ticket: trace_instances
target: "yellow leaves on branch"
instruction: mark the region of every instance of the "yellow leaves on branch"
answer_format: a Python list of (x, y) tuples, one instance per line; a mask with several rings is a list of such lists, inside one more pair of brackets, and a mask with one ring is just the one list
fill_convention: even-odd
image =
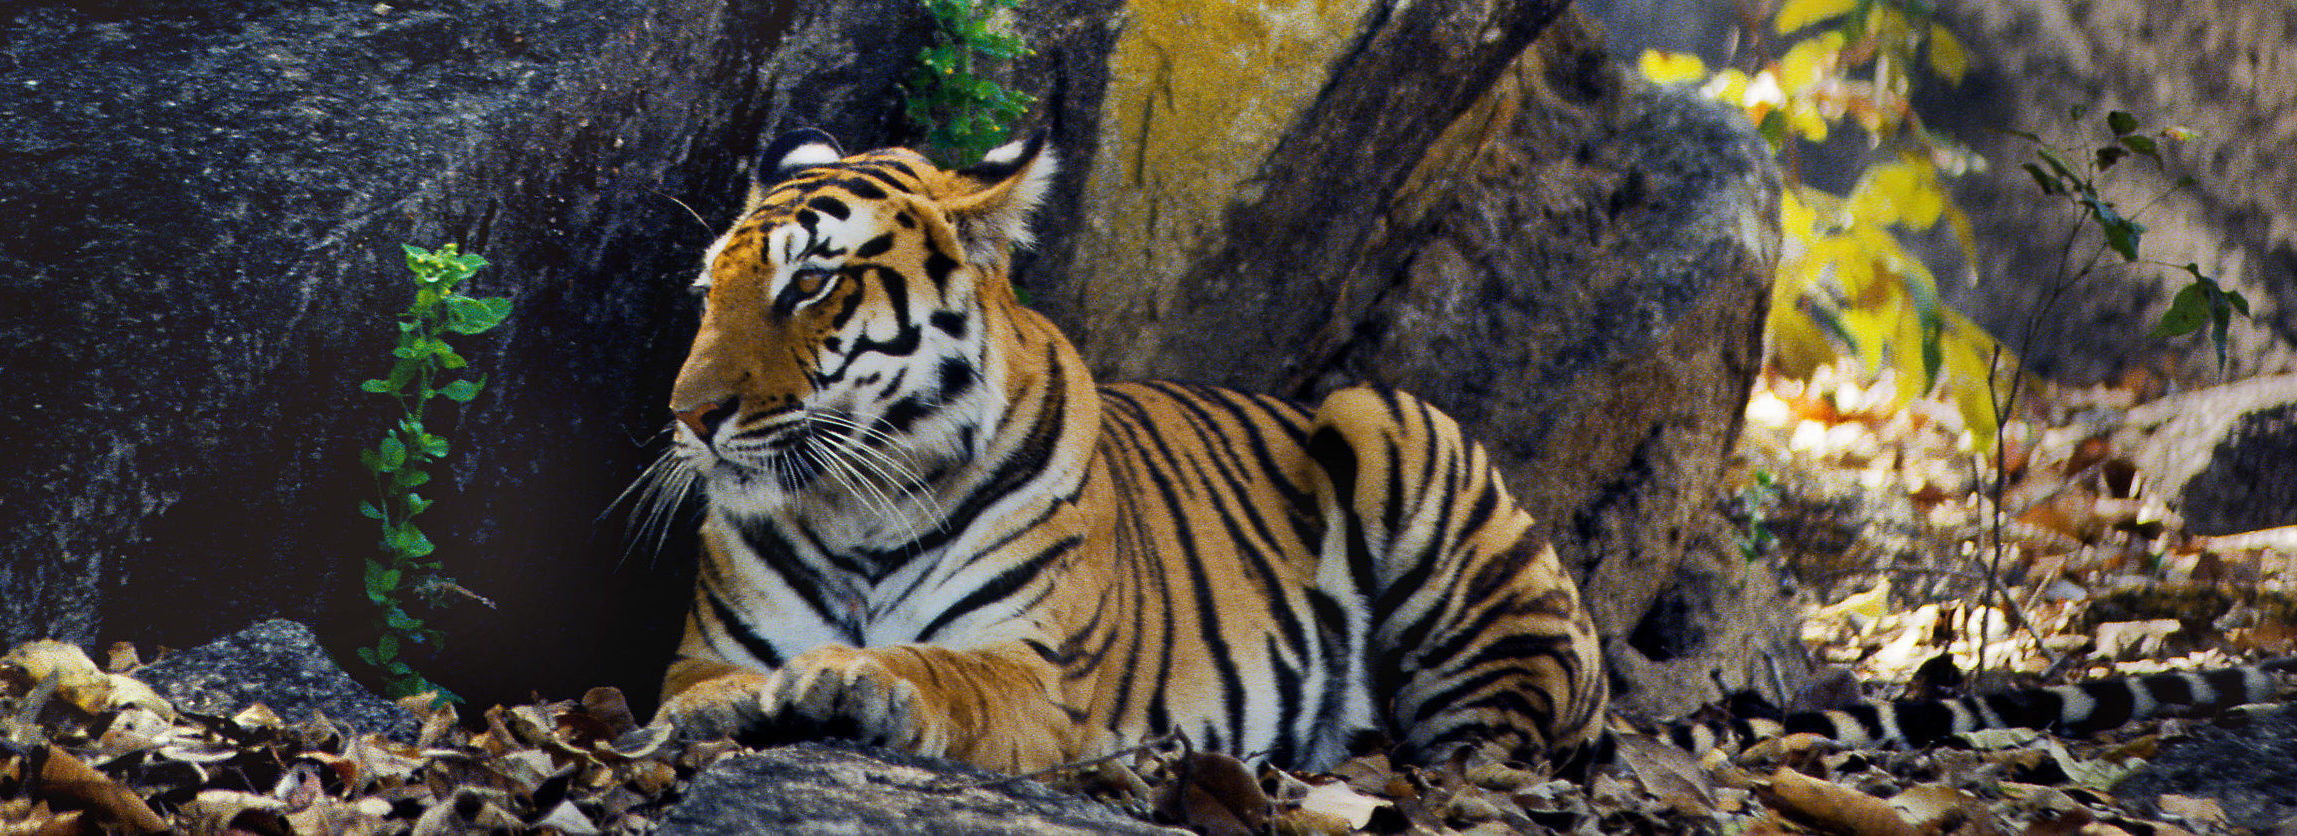
[(1776, 31), (1780, 34), (1789, 34), (1810, 25), (1841, 16), (1850, 12), (1857, 6), (1857, 0), (1788, 0), (1780, 9), (1775, 18)]
[(1657, 84), (1667, 84), (1702, 81), (1706, 78), (1706, 68), (1703, 60), (1696, 55), (1648, 49), (1639, 57), (1639, 69), (1646, 78)]
[(1966, 76), (1970, 66), (1970, 60), (1967, 52), (1957, 38), (1941, 25), (1933, 23), (1930, 28), (1930, 36), (1928, 44), (1928, 54), (1930, 65), (1939, 76), (1952, 83), (1958, 83)]
[(1691, 83), (1705, 77), (1702, 95), (1738, 107), (1782, 155), (1791, 155), (1791, 136), (1814, 144), (1827, 141), (1834, 126), (1846, 122), (1862, 127), (1877, 147), (1897, 146), (1901, 153), (1868, 166), (1848, 194), (1839, 197), (1799, 182), (1791, 165), (1780, 208), (1784, 242), (1768, 318), (1770, 359), (1789, 376), (1804, 377), (1847, 352), (1862, 359), (1871, 372), (1887, 363), (1913, 384), (1899, 387), (1900, 402), (1943, 387), (1965, 417), (1974, 449), (1989, 449), (1994, 442), (1994, 401), (2003, 381), (1991, 380), (1998, 345), (1984, 330), (1940, 303), (1937, 282), (1927, 265), (1907, 251), (1898, 234), (1925, 232), (1944, 222), (1968, 260), (1974, 260), (1974, 237), (1969, 218), (1948, 200), (1939, 165), (1960, 170), (1967, 157), (1921, 129), (1909, 102), (1914, 77), (1925, 66), (1950, 83), (1962, 80), (1971, 68), (1970, 54), (1945, 27), (1886, 3), (1868, 5), (1861, 0), (1785, 0), (1773, 24), (1782, 36), (1812, 30), (1755, 73), (1727, 67), (1709, 77), (1704, 61), (1692, 55), (1646, 50), (1638, 66), (1653, 83)]

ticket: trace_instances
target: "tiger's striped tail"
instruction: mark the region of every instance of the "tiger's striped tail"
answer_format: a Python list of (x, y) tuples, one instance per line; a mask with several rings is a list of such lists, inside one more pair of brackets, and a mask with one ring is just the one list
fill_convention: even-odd
[(2222, 713), (2245, 704), (2280, 700), (2284, 690), (2280, 675), (2297, 673), (2297, 656), (2252, 665), (2197, 672), (2168, 672), (1940, 700), (1868, 700), (1840, 709), (1782, 714), (1758, 701), (1736, 701), (1734, 713), (1761, 713), (1767, 708), (1770, 716), (1741, 716), (1723, 720), (1683, 721), (1668, 726), (1665, 736), (1676, 746), (1698, 754), (1716, 748), (1734, 750), (1753, 742), (1799, 733), (1814, 733), (1853, 747), (1931, 746), (1955, 734), (1994, 728), (2029, 728), (2063, 734), (2085, 735), (2156, 717)]

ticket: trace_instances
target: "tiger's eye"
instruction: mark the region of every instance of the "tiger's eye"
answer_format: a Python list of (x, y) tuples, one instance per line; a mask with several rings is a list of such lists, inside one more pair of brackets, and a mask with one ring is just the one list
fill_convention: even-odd
[(833, 272), (821, 269), (810, 268), (798, 271), (792, 278), (792, 290), (796, 298), (802, 300), (809, 299), (824, 290), (828, 284), (835, 276)]

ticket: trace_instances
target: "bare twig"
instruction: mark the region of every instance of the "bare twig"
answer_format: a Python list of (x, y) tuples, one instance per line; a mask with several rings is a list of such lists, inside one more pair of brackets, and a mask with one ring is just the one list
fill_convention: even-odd
[(1031, 780), (1067, 770), (1096, 765), (1124, 757), (1150, 752), (1177, 742), (1181, 747), (1184, 756), (1192, 752), (1192, 746), (1184, 734), (1176, 730), (1146, 740), (1138, 744), (1095, 757), (1063, 763), (1031, 772), (1012, 776), (1000, 776), (959, 784), (938, 784), (931, 789), (947, 792), (958, 792), (998, 785), (1020, 780)]

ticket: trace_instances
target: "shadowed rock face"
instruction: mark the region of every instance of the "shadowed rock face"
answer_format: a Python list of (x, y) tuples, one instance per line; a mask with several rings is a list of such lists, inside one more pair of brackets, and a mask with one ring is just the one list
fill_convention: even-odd
[(763, 104), (753, 80), (773, 29), (764, 4), (577, 0), (553, 4), (481, 1), (419, 4), (149, 3), (97, 14), (74, 4), (16, 4), (0, 20), (0, 53), (12, 90), (0, 103), (0, 213), (21, 220), (0, 231), (0, 334), (19, 347), (0, 370), (13, 402), (0, 426), (15, 472), (0, 501), (0, 635), (123, 638), (187, 646), (269, 613), (312, 619), (339, 642), (356, 642), (369, 612), (357, 597), (360, 561), (379, 538), (355, 505), (372, 488), (355, 455), (384, 426), (385, 403), (355, 388), (386, 365), (392, 318), (409, 297), (399, 244), (456, 242), (493, 260), (474, 288), (517, 300), (507, 329), (463, 344), (490, 387), (467, 412), (433, 407), (457, 451), (428, 492), (441, 505), (423, 518), (452, 574), (504, 606), (448, 619), (460, 653), (522, 694), (605, 647), (664, 644), (673, 619), (633, 614), (675, 608), (684, 591), (671, 562), (620, 564), (620, 530), (592, 525), (636, 465), (659, 417), (652, 391), (684, 347), (671, 323), (689, 315), (679, 286), (708, 233), (677, 202), (720, 217), (731, 211), (733, 173)]
[[(1687, 94), (1630, 86), (1578, 19), (1529, 2), (1477, 21), (1468, 10), (1420, 8), (1379, 22), (1335, 67), (1314, 101), (1265, 105), (1293, 123), (1272, 143), (1229, 137), (1221, 151), (1262, 155), (1214, 162), (1152, 152), (1170, 124), (1236, 119), (1218, 97), (1190, 113), (1185, 89), (1132, 104), (1114, 83), (1104, 104), (1102, 156), (1088, 200), (1119, 210), (1079, 230), (1066, 274), (1028, 277), (1042, 304), (1067, 322), (1102, 374), (1199, 380), (1306, 399), (1361, 380), (1412, 390), (1452, 413), (1485, 445), (1582, 583), (1630, 702), (1682, 710), (1700, 702), (1697, 691), (1647, 695), (1636, 684), (1746, 682), (1751, 658), (1783, 649), (1790, 672), (1800, 667), (1763, 584), (1732, 553), (1712, 493), (1760, 359), (1761, 321), (1777, 251), (1777, 178), (1766, 147), (1734, 117)], [(1446, 39), (1464, 31), (1503, 47), (1519, 36), (1522, 45), (1485, 54)], [(1419, 75), (1428, 52), (1445, 57), (1441, 79)], [(1152, 253), (1148, 259), (1091, 260), (1091, 253)], [(1392, 111), (1405, 101), (1423, 108), (1416, 123)], [(1446, 80), (1488, 78), (1461, 91)]]
[[(421, 518), (452, 575), (502, 608), (457, 607), (443, 619), (450, 652), (425, 672), (479, 704), (616, 684), (642, 702), (652, 693), (689, 593), (690, 535), (629, 551), (609, 505), (647, 460), (695, 313), (684, 291), (701, 248), (734, 211), (757, 136), (821, 125), (855, 148), (907, 142), (899, 86), (928, 29), (905, 0), (565, 0), (552, 4), (483, 0), (326, 7), (243, 1), (148, 4), (107, 16), (60, 3), (18, 4), (0, 17), (0, 66), (9, 89), (0, 110), (0, 212), (27, 221), (0, 231), (0, 334), (22, 348), (1, 362), (0, 442), (22, 469), (0, 492), (0, 638), (126, 639), (186, 646), (271, 614), (310, 620), (342, 656), (369, 634), (358, 569), (377, 537), (355, 505), (371, 488), (356, 456), (385, 422), (385, 403), (355, 388), (380, 369), (407, 291), (398, 245), (454, 242), (493, 261), (472, 290), (516, 300), (505, 328), (461, 343), (489, 384), (476, 403), (432, 420), (457, 448), (426, 493), (439, 505)], [(1225, 76), (1237, 86), (1292, 72), (1271, 92), (1212, 180), (1188, 179), (1189, 159), (1143, 133), (1203, 118), (1127, 71), (1125, 38), (1174, 28), (1119, 28), (1114, 0), (1032, 0), (1014, 19), (1037, 52), (1009, 70), (1014, 87), (1063, 94), (1056, 138), (1067, 164), (1018, 279), (1107, 372), (1201, 380), (1303, 398), (1365, 378), (1419, 392), (1466, 419), (1587, 581), (1605, 634), (1692, 667), (1750, 653), (1686, 615), (1737, 597), (1706, 490), (1737, 427), (1775, 242), (1774, 179), (1748, 132), (1701, 105), (1622, 84), (1598, 44), (1547, 0), (1468, 6), (1377, 3), (1329, 10), (1316, 35), (1245, 21), (1234, 35), (1273, 38), (1254, 60), (1303, 62)], [(1130, 200), (1150, 232), (1186, 203), (1188, 239), (1138, 238), (1096, 211)], [(1151, 263), (1095, 256), (1144, 246), (1170, 249)]]

